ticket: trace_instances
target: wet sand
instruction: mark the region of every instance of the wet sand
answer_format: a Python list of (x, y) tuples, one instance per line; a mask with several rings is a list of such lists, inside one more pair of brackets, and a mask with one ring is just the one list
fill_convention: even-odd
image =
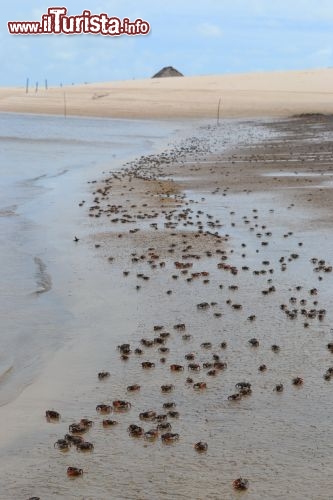
[[(3, 498), (28, 498), (34, 495), (44, 498), (127, 499), (231, 499), (240, 497), (231, 484), (238, 476), (249, 479), (249, 488), (243, 496), (250, 499), (330, 499), (333, 484), (330, 472), (332, 425), (331, 371), (332, 355), (326, 344), (333, 342), (331, 302), (332, 291), (330, 215), (332, 208), (331, 174), (333, 121), (331, 117), (317, 116), (281, 120), (241, 121), (218, 127), (202, 127), (195, 135), (161, 154), (143, 157), (102, 178), (91, 179), (90, 193), (80, 205), (86, 225), (69, 250), (77, 255), (77, 267), (68, 298), (75, 328), (70, 342), (53, 357), (42, 376), (15, 401), (0, 410), (12, 420), (1, 437), (3, 444), (1, 476), (6, 478)], [(134, 423), (146, 431), (157, 426), (158, 421), (143, 422), (138, 415), (148, 409), (165, 416), (179, 438), (174, 444), (164, 444), (160, 436), (153, 442), (129, 436), (128, 427)], [(69, 425), (83, 418), (91, 419), (94, 424), (83, 437), (94, 444), (94, 452), (58, 451), (53, 444), (67, 432)], [(102, 416), (94, 409), (99, 403), (111, 404), (117, 399), (131, 402), (129, 411)], [(252, 394), (230, 401), (229, 396), (239, 393), (239, 382), (251, 383)], [(71, 481), (65, 476), (68, 465), (83, 468), (83, 476)], [(61, 413), (60, 422), (50, 423), (44, 419), (45, 409), (54, 409)], [(164, 402), (175, 402), (179, 417), (168, 415)], [(117, 345), (130, 343), (129, 359), (123, 359)], [(193, 445), (201, 440), (209, 445), (206, 453), (198, 454)], [(119, 422), (106, 430), (101, 423), (104, 417)], [(140, 392), (127, 392), (127, 386), (139, 383)], [(106, 370), (111, 376), (99, 381), (97, 373)], [(170, 371), (172, 363), (184, 366), (184, 371)], [(199, 363), (200, 371), (189, 371), (189, 363)], [(160, 392), (163, 384), (172, 384), (170, 393)], [(196, 382), (205, 382), (207, 387), (195, 391)], [(150, 369), (141, 368), (146, 360), (156, 365)], [(248, 340), (257, 338), (259, 347), (252, 346)], [(292, 383), (298, 376), (304, 381), (299, 386)], [(276, 384), (283, 384), (283, 392), (275, 392)], [(184, 358), (189, 352), (195, 356), (193, 361)]]

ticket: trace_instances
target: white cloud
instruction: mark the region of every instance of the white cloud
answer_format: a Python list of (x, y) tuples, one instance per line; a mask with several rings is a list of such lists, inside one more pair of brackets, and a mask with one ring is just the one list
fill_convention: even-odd
[(198, 26), (198, 31), (200, 35), (208, 37), (213, 37), (218, 38), (222, 36), (223, 35), (222, 31), (219, 26), (209, 23), (203, 23)]

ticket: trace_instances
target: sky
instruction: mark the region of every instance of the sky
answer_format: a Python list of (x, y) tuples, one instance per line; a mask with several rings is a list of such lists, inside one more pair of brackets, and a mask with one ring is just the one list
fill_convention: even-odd
[[(11, 0), (1, 4), (0, 55), (1, 63), (0, 86), (24, 86), (27, 78), (42, 85), (47, 78), (48, 85), (92, 83), (96, 82), (148, 78), (165, 66), (173, 66), (187, 76), (262, 71), (333, 67), (333, 0), (108, 0), (67, 0), (47, 2), (43, 0)], [(151, 30), (149, 35), (109, 37), (88, 34), (72, 35), (9, 35), (7, 28), (7, 21), (39, 21), (50, 6), (66, 6), (69, 15), (80, 15), (85, 8), (96, 14), (104, 12), (113, 17), (135, 19), (140, 18), (149, 22)]]

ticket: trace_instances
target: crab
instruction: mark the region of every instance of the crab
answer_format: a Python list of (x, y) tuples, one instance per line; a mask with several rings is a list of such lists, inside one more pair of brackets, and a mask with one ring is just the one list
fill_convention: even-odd
[(169, 411), (168, 414), (169, 417), (172, 418), (179, 418), (179, 412), (177, 411)]
[(167, 347), (161, 347), (158, 349), (159, 353), (164, 354), (165, 354), (169, 353), (170, 349)]
[(143, 412), (139, 414), (140, 421), (141, 420), (154, 420), (156, 416), (156, 412), (151, 410), (149, 410), (144, 412)]
[(155, 441), (157, 439), (158, 435), (158, 429), (151, 429), (144, 433), (144, 436), (145, 440), (150, 441)]
[(241, 399), (241, 395), (240, 393), (236, 393), (228, 396), (228, 400), (233, 401), (239, 401)]
[(83, 474), (83, 470), (76, 467), (68, 467), (67, 470), (67, 475), (70, 477), (75, 477), (82, 476)]
[(110, 373), (106, 371), (101, 371), (103, 372), (99, 372), (98, 375), (98, 379), (100, 380), (104, 380), (106, 378), (110, 377)]
[(131, 353), (130, 344), (126, 343), (123, 344), (118, 346), (118, 349), (121, 353), (126, 355)]
[(81, 436), (74, 436), (70, 434), (66, 434), (64, 437), (64, 438), (69, 444), (73, 444), (76, 445), (84, 441), (83, 437)]
[(172, 327), (176, 330), (180, 331), (184, 331), (186, 329), (186, 325), (184, 323), (180, 323), (173, 326), (175, 327)]
[(215, 363), (214, 361), (213, 367), (218, 370), (223, 370), (227, 368), (227, 363), (225, 362), (220, 361), (216, 361)]
[(163, 408), (168, 409), (170, 409), (176, 407), (176, 403), (172, 402), (167, 402), (163, 403)]
[(154, 419), (154, 421), (161, 422), (163, 422), (167, 420), (167, 415), (165, 414), (159, 414), (161, 415), (156, 415)]
[(55, 421), (59, 421), (60, 419), (60, 413), (56, 412), (58, 411), (51, 410), (47, 410), (45, 413), (46, 418), (48, 422)]
[(249, 387), (244, 387), (239, 389), (239, 394), (242, 396), (248, 396), (252, 394), (252, 389)]
[(205, 349), (209, 349), (212, 348), (212, 343), (210, 342), (202, 342), (200, 346)]
[(69, 432), (73, 434), (82, 434), (88, 431), (89, 427), (81, 424), (79, 423), (74, 423), (70, 425), (69, 426)]
[(148, 369), (153, 368), (155, 367), (155, 363), (147, 361), (146, 362), (142, 362), (142, 364), (141, 364), (143, 369)]
[(203, 363), (203, 368), (205, 369), (209, 369), (213, 367), (213, 363), (211, 362), (207, 362)]
[(111, 406), (104, 403), (102, 403), (96, 406), (96, 411), (101, 414), (109, 414), (112, 410)]
[(80, 420), (80, 424), (86, 427), (87, 427), (91, 428), (93, 425), (93, 421), (89, 420), (85, 418), (83, 418)]
[(274, 389), (276, 392), (282, 392), (284, 388), (282, 383), (278, 384), (277, 384)]
[(113, 404), (113, 411), (117, 412), (121, 412), (129, 410), (131, 407), (131, 403), (127, 401), (119, 400), (114, 400), (112, 406)]
[(172, 384), (165, 384), (161, 386), (161, 390), (163, 393), (167, 393), (171, 392), (174, 388), (174, 385)]
[(104, 419), (102, 422), (103, 427), (105, 427), (105, 428), (117, 425), (118, 423), (117, 421), (108, 419)]
[(131, 385), (127, 387), (127, 391), (130, 392), (139, 391), (140, 389), (140, 385), (136, 384), (132, 384), (134, 385)]
[(62, 451), (68, 451), (70, 447), (70, 443), (65, 439), (59, 439), (54, 443), (54, 447)]
[(164, 444), (170, 444), (175, 442), (179, 440), (179, 434), (175, 433), (168, 432), (164, 434), (162, 434), (161, 439)]
[(198, 382), (193, 384), (193, 388), (196, 390), (202, 390), (207, 388), (207, 384), (204, 382)]
[(247, 388), (251, 388), (251, 383), (247, 382), (240, 382), (236, 384), (235, 387), (239, 389)]
[(259, 341), (255, 338), (253, 338), (248, 341), (251, 346), (254, 347), (258, 347), (259, 345)]
[(249, 485), (249, 481), (246, 479), (240, 477), (240, 478), (237, 479), (233, 481), (233, 485), (234, 489), (239, 490), (243, 490), (243, 491), (248, 489)]
[(142, 342), (140, 343), (146, 347), (152, 347), (154, 345), (154, 341), (152, 340), (150, 340), (142, 338), (140, 342)]
[(134, 424), (132, 424), (128, 427), (128, 431), (131, 437), (141, 437), (144, 435), (144, 431), (143, 428)]
[(165, 339), (169, 337), (170, 335), (170, 333), (168, 332), (161, 332), (160, 335), (161, 338)]
[(208, 444), (205, 442), (200, 441), (194, 445), (194, 448), (197, 452), (202, 453), (206, 452), (208, 448)]
[(191, 361), (189, 360), (194, 360), (195, 358), (195, 354), (193, 353), (189, 353), (185, 355), (185, 359)]
[(183, 371), (184, 369), (185, 368), (181, 365), (176, 364), (172, 364), (171, 366), (170, 364), (170, 370), (173, 371)]
[(161, 431), (171, 431), (172, 426), (171, 425), (169, 422), (162, 422), (157, 425), (157, 429)]
[(188, 370), (195, 371), (200, 371), (201, 368), (199, 364), (197, 363), (189, 363), (188, 366)]
[(210, 306), (210, 304), (206, 302), (202, 302), (202, 303), (197, 304), (197, 309), (201, 310), (205, 310), (209, 308)]
[(294, 385), (298, 386), (303, 384), (303, 379), (300, 377), (295, 377), (295, 379), (294, 377), (292, 381), (293, 385)]
[(157, 338), (154, 338), (153, 342), (155, 343), (153, 344), (164, 345), (165, 343), (165, 339), (161, 337), (156, 337)]
[(94, 445), (91, 442), (85, 441), (76, 445), (76, 449), (79, 451), (91, 451), (94, 449)]
[(209, 376), (216, 376), (218, 372), (216, 369), (212, 369), (208, 371), (207, 374)]

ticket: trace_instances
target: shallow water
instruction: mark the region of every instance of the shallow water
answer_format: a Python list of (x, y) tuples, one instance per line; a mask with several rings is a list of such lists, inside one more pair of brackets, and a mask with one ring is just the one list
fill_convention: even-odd
[(70, 273), (70, 254), (66, 263), (68, 269), (63, 268), (64, 254), (75, 233), (75, 225), (81, 222), (81, 215), (76, 207), (88, 190), (87, 182), (102, 174), (104, 169), (117, 169), (126, 160), (151, 151), (167, 141), (173, 133), (182, 134), (188, 125), (182, 123), (118, 120), (84, 119), (12, 114), (0, 114), (0, 143), (1, 155), (0, 178), (0, 250), (1, 265), (0, 282), (0, 312), (2, 319), (0, 367), (0, 405), (15, 397), (41, 370), (49, 356), (64, 343), (66, 335), (66, 325), (71, 319), (71, 313), (68, 309), (64, 292), (55, 282), (53, 275)]

